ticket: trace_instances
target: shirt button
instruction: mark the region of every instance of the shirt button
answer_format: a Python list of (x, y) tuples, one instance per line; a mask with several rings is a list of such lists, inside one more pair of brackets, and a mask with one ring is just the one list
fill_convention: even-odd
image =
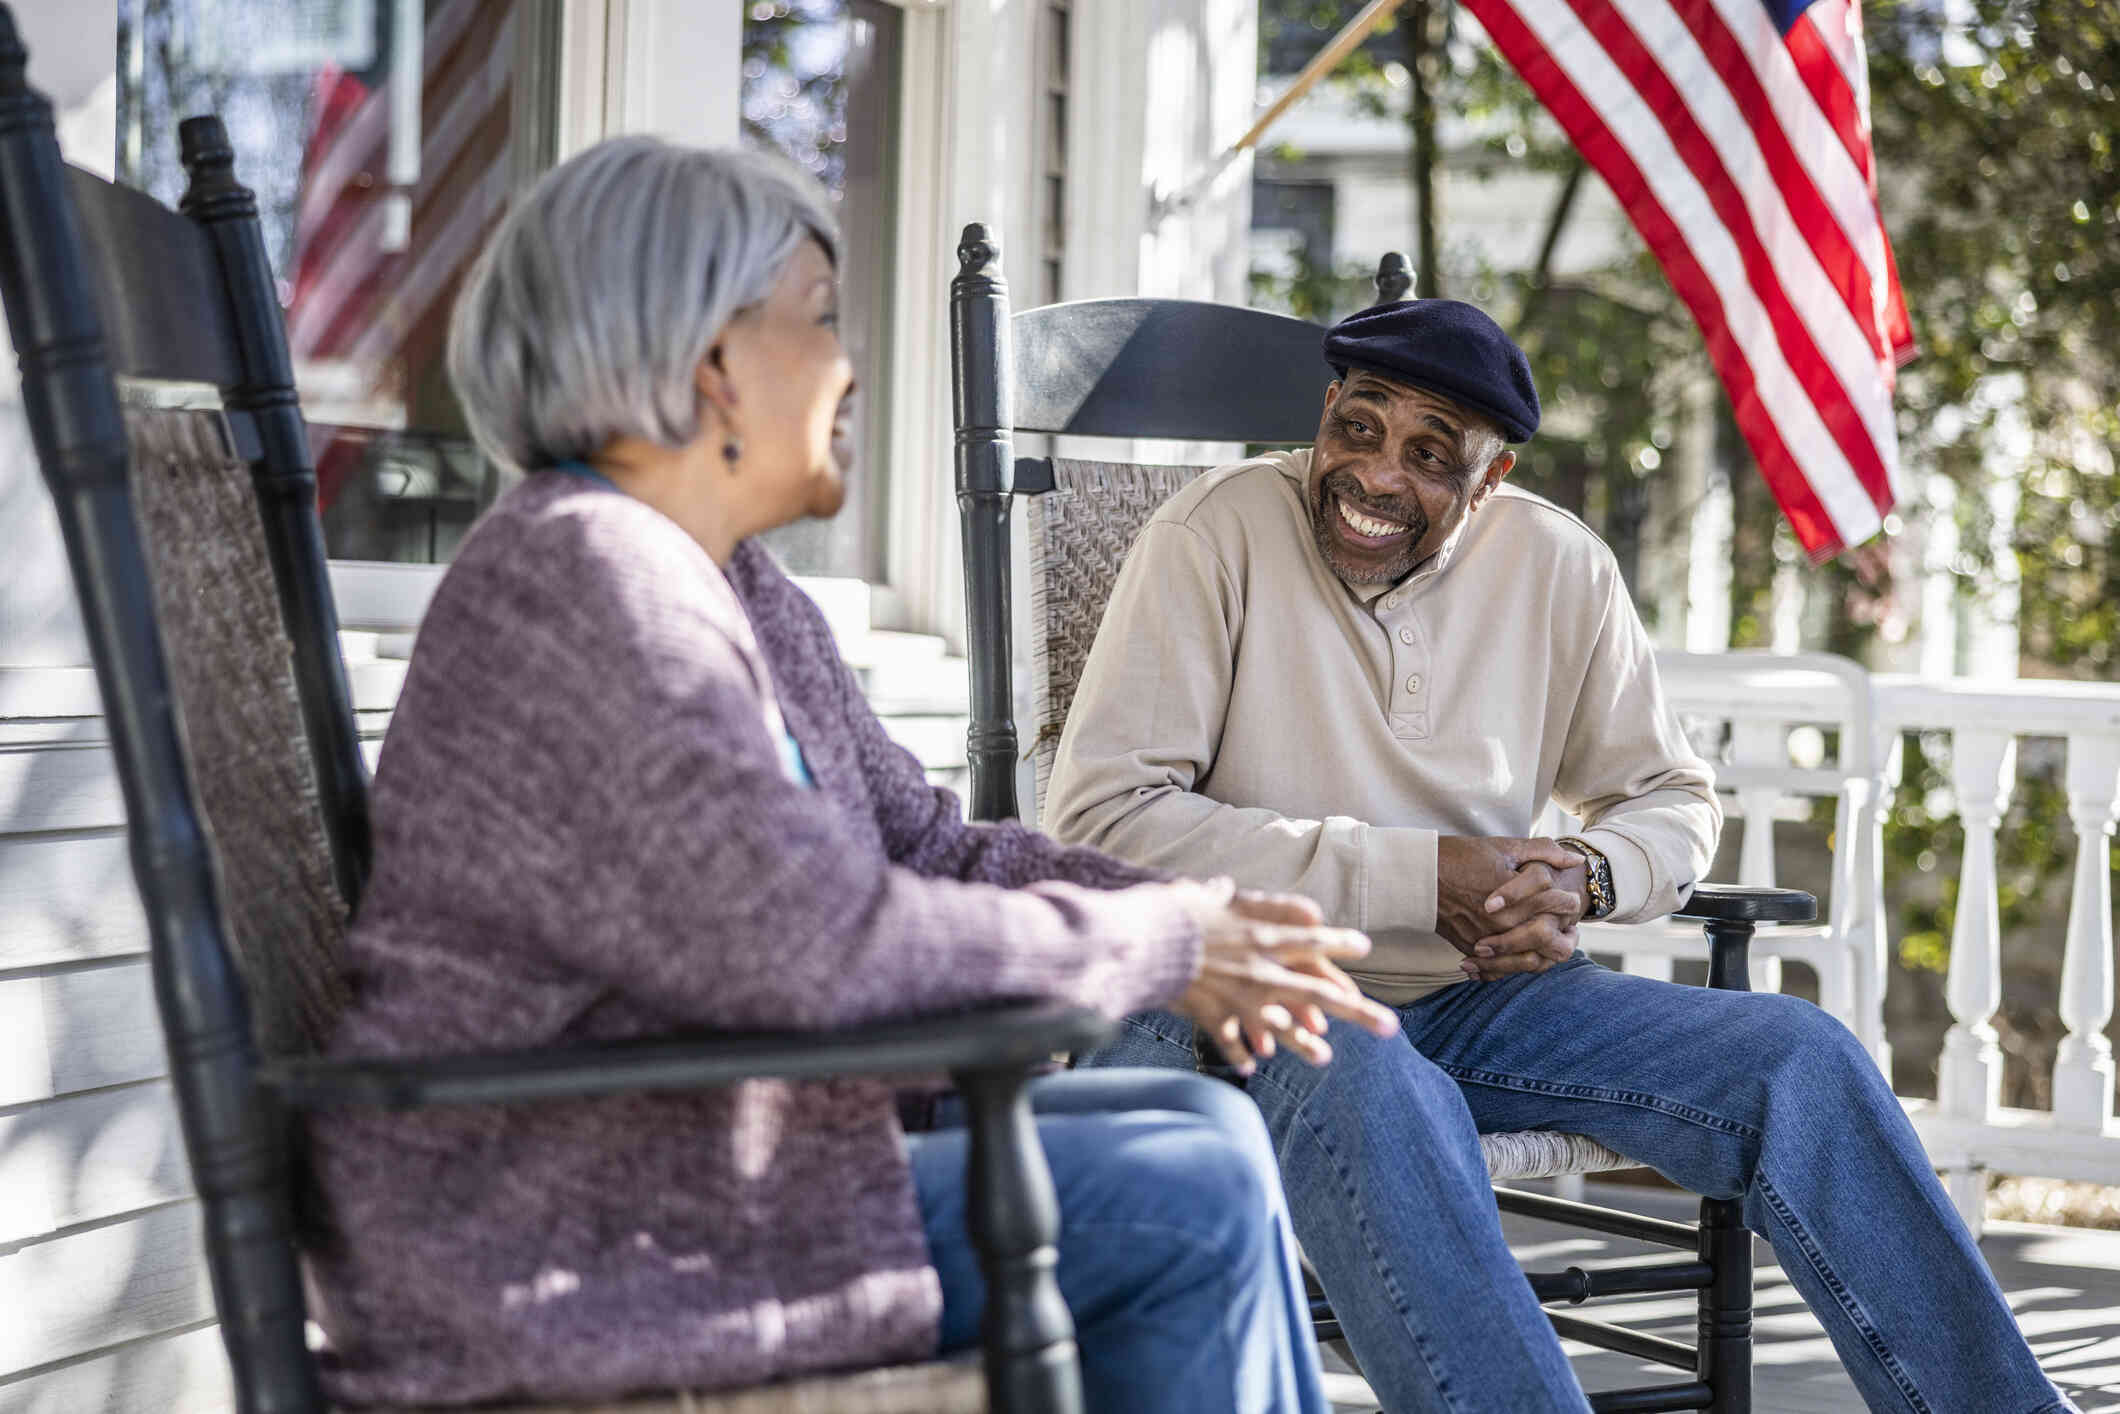
[(1418, 675), (1412, 675), (1406, 681), (1406, 691), (1410, 694), (1418, 694), (1422, 686), (1422, 678)]
[(1413, 644), (1415, 640), (1415, 633), (1409, 628), (1403, 628), (1399, 630), (1398, 636), (1401, 643), (1409, 645)]
[(1397, 608), (1400, 602), (1400, 598), (1397, 594), (1393, 594), (1386, 597), (1383, 602), (1383, 606), (1388, 610)]

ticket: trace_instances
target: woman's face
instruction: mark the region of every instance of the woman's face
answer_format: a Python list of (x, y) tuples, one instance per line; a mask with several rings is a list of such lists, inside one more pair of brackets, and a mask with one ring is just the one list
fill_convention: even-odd
[(854, 387), (852, 367), (839, 339), (837, 273), (821, 245), (808, 239), (799, 246), (766, 299), (733, 319), (720, 344), (721, 365), (734, 403), (724, 413), (741, 448), (731, 488), (747, 495), (763, 530), (808, 516), (831, 517), (842, 507), (851, 456), (850, 400)]

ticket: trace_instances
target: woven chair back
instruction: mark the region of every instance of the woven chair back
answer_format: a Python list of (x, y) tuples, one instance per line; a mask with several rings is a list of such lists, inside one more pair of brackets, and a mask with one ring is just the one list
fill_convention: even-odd
[(1052, 490), (1026, 500), (1030, 552), (1033, 707), (1031, 748), (1034, 755), (1038, 801), (1044, 800), (1060, 737), (1088, 656), (1128, 551), (1160, 506), (1209, 468), (1054, 458)]
[(337, 883), (295, 676), (292, 641), (284, 623), (250, 468), (234, 454), (227, 423), (219, 411), (127, 409), (125, 421), (132, 463), (132, 492), (193, 795), (207, 835), (227, 939), (250, 1000), (254, 1040), (266, 1058), (309, 1052), (323, 1045), (347, 995), (339, 956), (349, 910)]

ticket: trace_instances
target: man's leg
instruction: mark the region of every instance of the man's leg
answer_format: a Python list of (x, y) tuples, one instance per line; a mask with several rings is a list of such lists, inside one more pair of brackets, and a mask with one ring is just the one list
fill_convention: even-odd
[(1456, 1083), (1417, 1053), (1402, 1035), (1383, 1039), (1335, 1021), (1328, 1035), (1336, 1058), (1321, 1070), (1285, 1054), (1263, 1063), (1248, 1085), (1278, 1153), (1295, 1229), (1369, 1381), (1391, 1414), (1564, 1414), (1589, 1407), (1557, 1341), (1504, 1240), (1471, 1116)]
[(1150, 1011), (1131, 1015), (1122, 1021), (1118, 1035), (1104, 1047), (1078, 1058), (1078, 1071), (1124, 1067), (1195, 1070), (1196, 1058), (1193, 1039), (1195, 1028), (1191, 1021), (1166, 1011)]
[(1770, 1240), (1787, 1275), (1818, 1315), (1870, 1409), (1924, 1413), (2031, 1414), (2070, 1407), (2042, 1374), (1984, 1261), (1957, 1216), (1889, 1085), (1846, 1028), (1813, 1005), (1788, 996), (1708, 990), (1618, 974), (1579, 957), (1543, 975), (1453, 987), (1402, 1011), (1408, 1041), (1460, 1084), (1473, 1119), (1483, 1132), (1546, 1128), (1588, 1135), (1703, 1196), (1744, 1200), (1747, 1225)]
[[(1031, 1087), (1040, 1138), (1053, 1173), (1062, 1219), (1057, 1278), (1075, 1320), (1089, 1410), (1122, 1414), (1183, 1409), (1251, 1414), (1327, 1414), (1296, 1258), (1267, 1141), (1254, 1107), (1235, 1089), (1191, 1074), (1102, 1071), (1045, 1076)], [(965, 1130), (953, 1129), (908, 1136), (930, 1250), (944, 1293), (942, 1349), (974, 1346), (984, 1302), (984, 1281), (965, 1229)]]

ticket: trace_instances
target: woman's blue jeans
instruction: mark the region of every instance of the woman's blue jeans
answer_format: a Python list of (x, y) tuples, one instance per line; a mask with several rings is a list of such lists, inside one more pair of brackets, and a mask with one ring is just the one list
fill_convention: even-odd
[[(1054, 1178), (1062, 1220), (1056, 1276), (1075, 1322), (1088, 1410), (1098, 1414), (1179, 1411), (1195, 1414), (1327, 1414), (1301, 1276), (1271, 1148), (1256, 1108), (1232, 1087), (1188, 1073), (1105, 1070), (1043, 1076), (1030, 1089), (1040, 1138)], [(942, 1351), (974, 1347), (984, 1300), (983, 1276), (965, 1230), (967, 1132), (950, 1128), (907, 1136), (932, 1261), (942, 1279)]]
[[(1372, 1384), (1391, 1414), (1586, 1410), (1587, 1402), (1505, 1242), (1478, 1143), (1479, 1133), (1547, 1129), (1588, 1135), (1702, 1196), (1742, 1200), (1748, 1226), (1771, 1241), (1784, 1272), (1817, 1314), (1869, 1409), (1904, 1414), (2042, 1414), (2072, 1408), (2044, 1376), (1884, 1077), (1845, 1027), (1811, 1004), (1790, 996), (1707, 990), (1616, 973), (1578, 956), (1544, 974), (1457, 985), (1401, 1009), (1402, 1035), (1382, 1040), (1335, 1022), (1335, 1061), (1322, 1071), (1275, 1057), (1248, 1084), (1275, 1143), (1297, 1233)], [(1154, 1012), (1130, 1019), (1125, 1034), (1088, 1064), (1191, 1066), (1191, 1025)]]

